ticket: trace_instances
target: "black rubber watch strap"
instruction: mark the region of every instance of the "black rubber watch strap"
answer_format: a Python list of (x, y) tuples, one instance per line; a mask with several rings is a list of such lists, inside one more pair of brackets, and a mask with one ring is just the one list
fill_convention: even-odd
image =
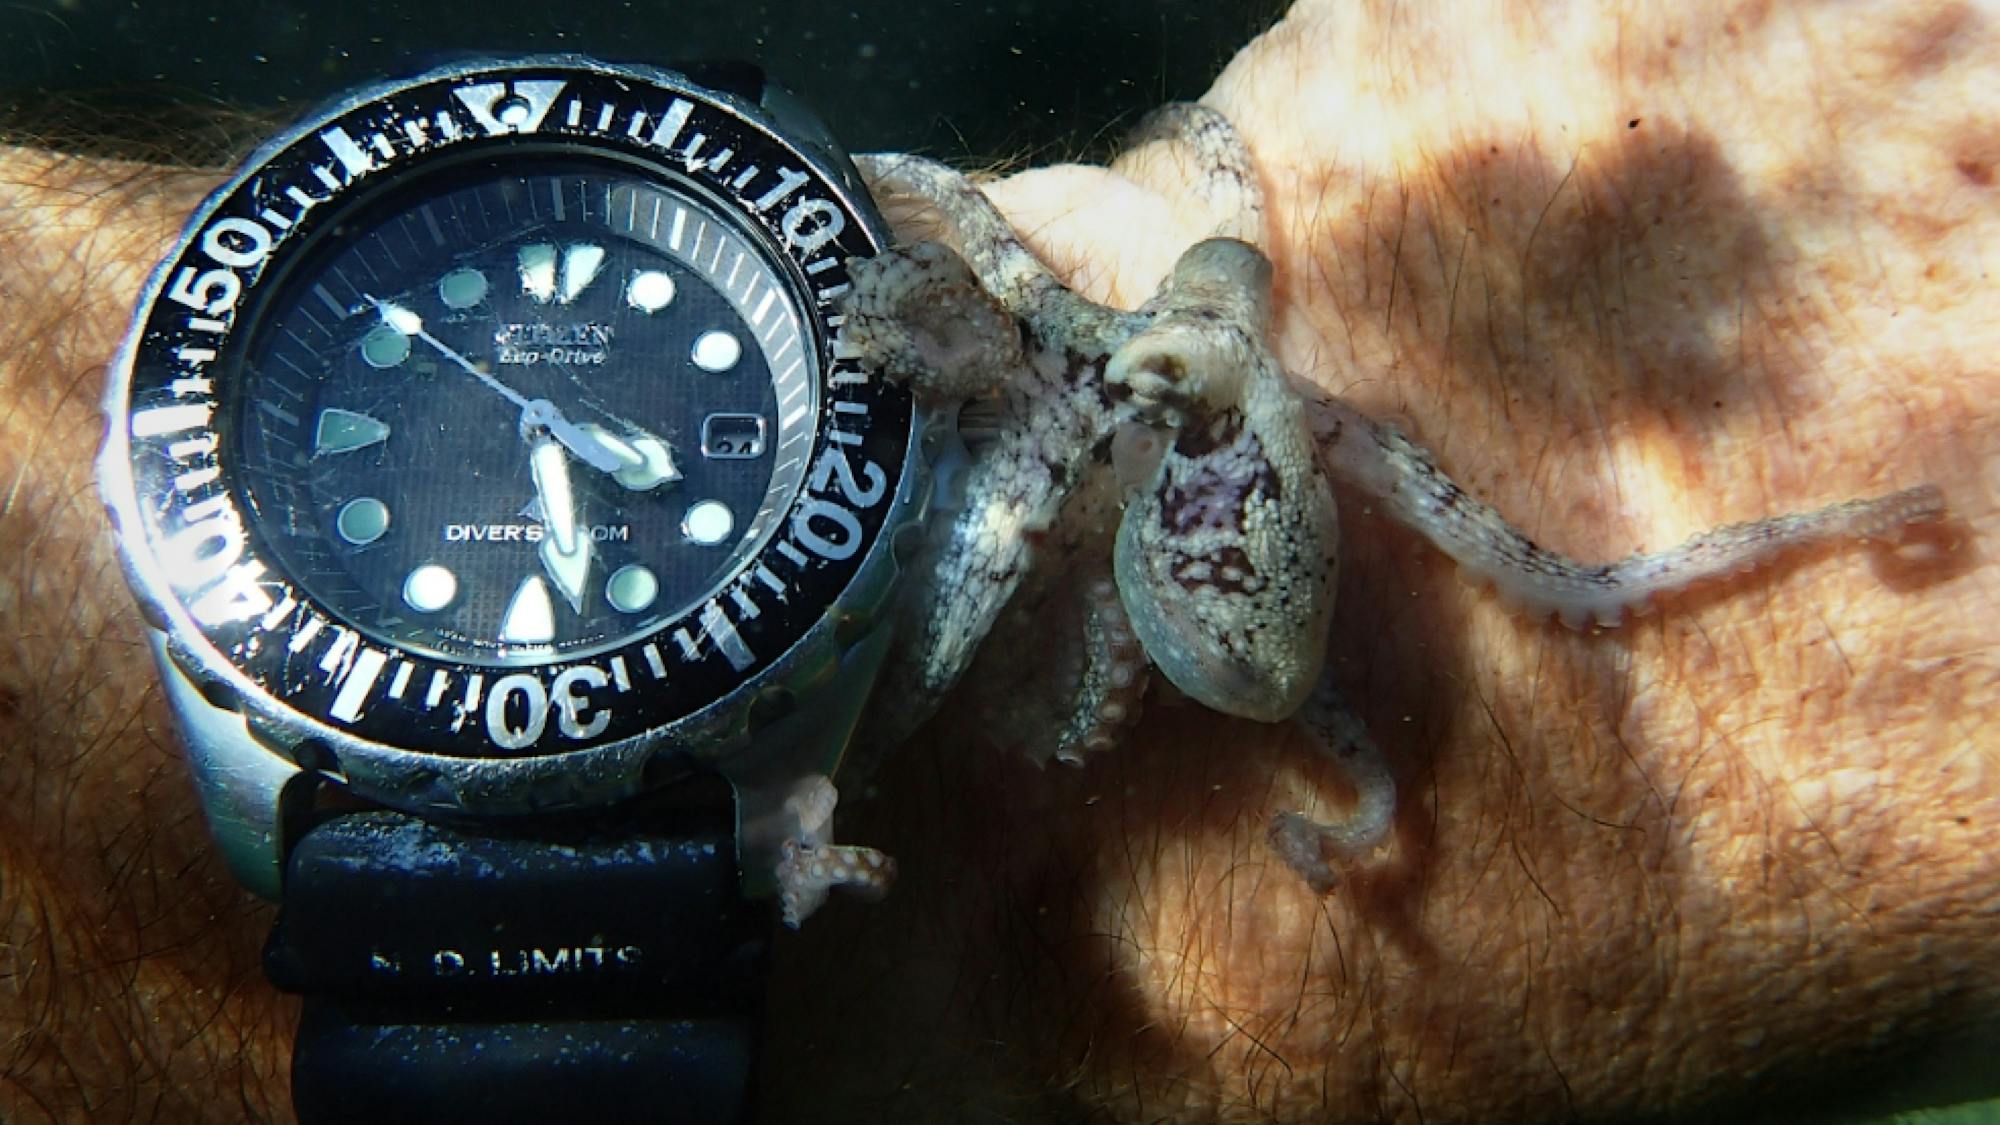
[(288, 860), (283, 909), (265, 952), (266, 973), (278, 987), (307, 995), (293, 1066), (294, 1102), (303, 1123), (473, 1120), (496, 1123), (558, 1120), (734, 1122), (748, 1117), (771, 923), (768, 908), (740, 899), (733, 800), (679, 801), (674, 808), (570, 827), (537, 823), (534, 835), (442, 825), (397, 812), (371, 811), (335, 816), (306, 833)]
[(301, 1125), (468, 1122), (714, 1123), (748, 1119), (757, 1025), (751, 1017), (686, 1020), (563, 1020), (499, 1022), (377, 1023), (321, 998), (308, 998), (295, 1048), (292, 1076), (294, 1103)]

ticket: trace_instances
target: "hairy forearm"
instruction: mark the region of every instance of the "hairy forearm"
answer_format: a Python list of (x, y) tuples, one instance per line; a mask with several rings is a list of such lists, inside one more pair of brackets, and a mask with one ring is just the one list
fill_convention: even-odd
[[(1994, 530), (1990, 355), (2000, 320), (1985, 308), (1980, 253), (1999, 233), (1987, 159), (1965, 147), (1987, 33), (1944, 10), (1782, 9), (1762, 21), (1715, 6), (1664, 19), (1516, 8), (1507, 13), (1310, 4), (1237, 60), (1211, 97), (1250, 137), (1271, 195), (1268, 240), (1281, 277), (1280, 347), (1299, 379), (1406, 425), (1461, 479), (1552, 546), (1591, 559), (1673, 542), (1702, 527), (1930, 481), (1943, 489), (1953, 521), (1898, 547), (1822, 552), (1672, 601), (1616, 633), (1579, 635), (1521, 616), (1400, 530), (1349, 507), (1333, 656), (1344, 686), (1394, 756), (1405, 792), (1395, 846), (1328, 900), (1315, 900), (1266, 852), (1260, 827), (1275, 810), (1347, 802), (1338, 780), (1285, 734), (1158, 707), (1122, 752), (1075, 775), (957, 764), (978, 730), (940, 723), (939, 743), (884, 792), (953, 843), (927, 865), (905, 841), (903, 910), (924, 902), (961, 920), (941, 945), (980, 954), (928, 960), (914, 944), (875, 954), (878, 987), (903, 964), (958, 991), (904, 1026), (966, 1023), (1013, 1047), (1012, 1058), (940, 1045), (902, 1053), (949, 1076), (1019, 1069), (1136, 1118), (1491, 1119), (1655, 1112), (1875, 1058), (2000, 1011), (1994, 584), (1975, 545)], [(1082, 168), (1028, 172), (993, 192), (1043, 255), (1097, 296), (1142, 297), (1200, 225), (1148, 200), (1177, 191), (1171, 154), (1148, 153), (1108, 184)]]
[(136, 611), (126, 596), (92, 481), (90, 460), (103, 429), (98, 407), (104, 370), (145, 274), (212, 177), (17, 149), (0, 151), (0, 280), (10, 332), (0, 363), (0, 616), (8, 625), (0, 649), (0, 1044), (0, 1116), (10, 1121), (240, 1118), (275, 1113), (281, 1097), (280, 1006), (260, 984), (255, 956), (263, 915), (216, 864), (158, 701)]
[[(1995, 235), (1979, 157), (1926, 119), (1972, 103), (1870, 64), (1797, 85), (1796, 46), (1866, 61), (1909, 27), (1840, 14), (1772, 19), (1735, 49), (1719, 22), (1680, 27), (1570, 19), (1562, 28), (1374, 22), (1365, 6), (1306, 7), (1232, 66), (1213, 98), (1249, 137), (1271, 200), (1266, 243), (1279, 268), (1282, 355), (1300, 382), (1403, 421), (1458, 477), (1554, 546), (1588, 558), (1674, 541), (1698, 527), (1928, 481), (1943, 487), (1955, 520), (1904, 548), (1828, 552), (1682, 599), (1614, 634), (1577, 634), (1521, 618), (1407, 534), (1349, 505), (1333, 665), (1390, 753), (1405, 793), (1393, 844), (1322, 901), (1268, 854), (1263, 829), (1274, 810), (1345, 808), (1343, 783), (1286, 732), (1155, 701), (1131, 745), (1082, 769), (1040, 772), (979, 753), (950, 715), (890, 767), (846, 835), (899, 855), (905, 880), (885, 906), (834, 910), (782, 945), (768, 1058), (773, 1118), (940, 1119), (975, 1110), (1033, 1120), (1105, 1106), (1130, 1119), (1610, 1116), (1667, 1106), (1993, 1012), (2000, 1003), (2000, 772), (1994, 769), (1996, 591), (1975, 546), (1992, 528), (1991, 323), (1964, 248)], [(0, 274), (15, 345), (0, 357), (0, 616), (11, 624), (0, 665), (0, 1118), (280, 1118), (291, 1005), (264, 987), (255, 960), (268, 917), (211, 854), (90, 483), (100, 379), (145, 273), (213, 177), (14, 151), (0, 157)], [(1145, 295), (1204, 220), (1176, 202), (1170, 154), (1153, 153), (1113, 181), (1073, 167), (1023, 174), (993, 191), (1040, 251), (1094, 295)], [(1501, 97), (1545, 48), (1563, 51), (1565, 80)], [(1946, 60), (1990, 53), (1946, 27), (1930, 36)], [(1718, 110), (1743, 89), (1759, 90), (1757, 119)]]

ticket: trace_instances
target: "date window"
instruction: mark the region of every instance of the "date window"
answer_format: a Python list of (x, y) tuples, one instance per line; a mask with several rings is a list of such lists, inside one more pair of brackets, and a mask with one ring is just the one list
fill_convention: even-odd
[(766, 423), (763, 415), (743, 413), (711, 413), (703, 420), (701, 435), (701, 447), (703, 456), (710, 459), (753, 459), (764, 455), (766, 439)]

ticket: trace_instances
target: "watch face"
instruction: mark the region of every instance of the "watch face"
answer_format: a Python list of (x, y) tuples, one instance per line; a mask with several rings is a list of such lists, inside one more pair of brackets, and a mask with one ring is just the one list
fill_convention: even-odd
[(876, 248), (876, 221), (838, 175), (732, 102), (661, 73), (555, 64), (453, 71), (377, 92), (297, 130), (215, 196), (161, 272), (127, 349), (108, 458), (130, 467), (132, 507), (119, 522), (141, 584), (182, 628), (199, 631), (219, 668), (306, 717), (390, 746), (468, 756), (558, 753), (622, 739), (698, 711), (779, 658), (833, 605), (881, 534), (909, 448), (911, 407), (901, 391), (828, 356), (830, 304), (846, 286), (845, 260)]
[(727, 209), (690, 202), (702, 193), (614, 164), (522, 153), (467, 163), (399, 184), (322, 233), (323, 247), (275, 285), (243, 353), (248, 378), (232, 380), (241, 487), (270, 552), (314, 600), (378, 643), (471, 663), (516, 667), (616, 647), (703, 602), (756, 551), (804, 480), (820, 395), (805, 361), (814, 340), (796, 286)]

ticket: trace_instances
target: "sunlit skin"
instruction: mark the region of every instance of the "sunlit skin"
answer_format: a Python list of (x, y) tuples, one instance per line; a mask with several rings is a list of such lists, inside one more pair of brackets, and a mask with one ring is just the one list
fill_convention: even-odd
[[(842, 833), (897, 856), (902, 880), (882, 905), (836, 902), (780, 947), (767, 1066), (770, 1120), (1062, 1119), (1459, 1120), (1613, 1118), (1848, 1073), (1894, 1044), (1985, 1021), (2000, 1007), (2000, 583), (1987, 563), (2000, 482), (1989, 248), (2000, 243), (1992, 71), (2000, 35), (1953, 6), (1681, 8), (1669, 17), (1307, 3), (1235, 59), (1208, 98), (1248, 137), (1267, 191), (1280, 358), (1297, 379), (1403, 423), (1462, 482), (1551, 546), (1587, 559), (1669, 544), (1700, 528), (1927, 481), (1943, 489), (1952, 518), (1896, 548), (1826, 551), (1683, 597), (1612, 633), (1527, 621), (1408, 534), (1345, 503), (1332, 665), (1392, 760), (1404, 795), (1391, 845), (1321, 899), (1265, 850), (1264, 825), (1281, 808), (1342, 809), (1347, 792), (1290, 733), (1154, 698), (1127, 745), (1077, 771), (988, 753), (951, 708), (865, 787), (844, 783)], [(145, 273), (215, 176), (13, 152), (0, 157), (0, 282), (12, 331), (0, 362), (0, 932), (0, 1119), (282, 1120), (293, 1001), (268, 990), (255, 960), (272, 912), (230, 882), (195, 809), (90, 479), (102, 371)], [(1206, 221), (1166, 152), (1141, 165), (1030, 170), (992, 189), (1032, 245), (1088, 295), (1125, 304), (1145, 297)]]

